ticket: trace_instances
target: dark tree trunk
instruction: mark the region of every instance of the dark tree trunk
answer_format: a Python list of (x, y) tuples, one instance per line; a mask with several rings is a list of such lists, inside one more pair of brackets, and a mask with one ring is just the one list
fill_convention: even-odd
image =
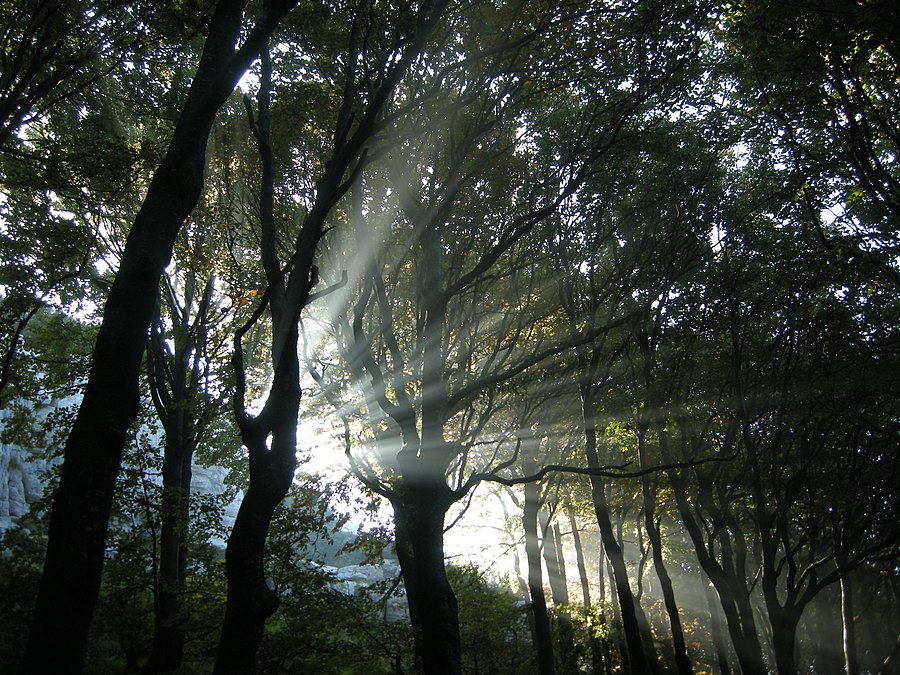
[(550, 621), (543, 584), (540, 545), (538, 533), (538, 514), (540, 506), (539, 486), (535, 483), (526, 483), (524, 488), (525, 498), (523, 513), (523, 524), (525, 536), (525, 545), (528, 568), (528, 585), (531, 602), (533, 629), (533, 637), (538, 660), (538, 672), (542, 675), (552, 675), (555, 671)]
[[(615, 535), (606, 498), (605, 483), (600, 475), (590, 475), (592, 498), (603, 547), (612, 570), (612, 576), (618, 601), (627, 648), (631, 671), (637, 673), (653, 673), (657, 671), (658, 665), (655, 658), (651, 660), (645, 652), (638, 615), (639, 610), (629, 583), (623, 551)], [(588, 467), (594, 469), (600, 468), (600, 463), (597, 450), (595, 421), (589, 400), (583, 396), (582, 402), (586, 441), (585, 450)]]
[(50, 517), (48, 548), (32, 626), (23, 661), (26, 673), (69, 673), (81, 670), (93, 611), (99, 591), (112, 498), (128, 428), (137, 413), (139, 400), (138, 382), (142, 355), (153, 312), (161, 273), (170, 258), (177, 233), (196, 204), (202, 187), (206, 144), (215, 116), (262, 45), (262, 38), (271, 31), (293, 2), (273, 3), (272, 11), (263, 18), (262, 30), (251, 32), (240, 51), (234, 52), (243, 24), (243, 3), (238, 0), (220, 0), (213, 15), (198, 69), (166, 154), (149, 185), (145, 199), (128, 236), (117, 273), (104, 307), (103, 319), (94, 348), (92, 366), (82, 403), (65, 446), (63, 466)]
[[(680, 617), (672, 583), (663, 559), (661, 533), (656, 517), (656, 490), (649, 475), (641, 476), (643, 504), (644, 522), (650, 542), (654, 569), (659, 580), (666, 610), (669, 619), (676, 665), (679, 675), (693, 675), (693, 668), (688, 655)], [(638, 448), (640, 467), (645, 470), (649, 467), (646, 456), (646, 427), (641, 425), (638, 430)]]
[(174, 327), (174, 351), (170, 356), (163, 344), (161, 332), (153, 327), (147, 351), (147, 370), (150, 392), (166, 435), (162, 475), (162, 496), (160, 514), (159, 566), (154, 593), (154, 634), (148, 661), (143, 669), (144, 673), (170, 672), (180, 668), (184, 649), (185, 635), (185, 619), (182, 606), (188, 561), (188, 541), (192, 463), (199, 439), (212, 417), (217, 406), (211, 402), (201, 413), (193, 403), (200, 389), (203, 370), (201, 361), (208, 339), (209, 318), (215, 282), (209, 278), (200, 298), (194, 321), (187, 320), (195, 303), (196, 276), (189, 272), (184, 285), (183, 306), (171, 293), (165, 294), (165, 301)]
[[(163, 471), (163, 482), (159, 558), (159, 574), (155, 602), (154, 632), (150, 658), (143, 669), (144, 673), (157, 673), (177, 670), (181, 665), (185, 639), (185, 630), (181, 599), (183, 595), (187, 566), (187, 547), (191, 478), (191, 465), (194, 449), (192, 441), (167, 431)], [(184, 411), (180, 411), (177, 415), (184, 415)]]
[[(686, 643), (677, 604), (675, 599), (673, 586), (662, 556), (662, 544), (658, 524), (654, 523), (652, 527), (648, 525), (648, 534), (651, 543), (654, 566), (660, 585), (671, 629), (676, 665), (679, 675), (692, 675), (694, 671), (687, 650)], [(648, 520), (653, 519), (648, 515)]]
[(714, 582), (725, 615), (727, 628), (742, 672), (748, 675), (767, 675), (769, 671), (765, 664), (748, 595), (745, 590), (730, 580), (719, 574)]
[[(638, 540), (638, 548), (641, 553), (641, 557), (636, 572), (638, 591), (633, 596), (636, 616), (645, 655), (650, 668), (650, 672), (654, 675), (660, 675), (661, 669), (660, 661), (656, 652), (651, 627), (646, 614), (642, 609), (640, 602), (642, 591), (643, 572), (646, 560), (646, 552), (643, 547), (642, 530), (638, 524), (637, 530)], [(619, 547), (624, 553), (623, 523), (624, 514), (618, 521), (616, 527), (616, 536)]]
[(592, 482), (602, 483), (595, 492), (595, 506), (602, 540), (611, 568), (611, 574), (620, 611), (632, 672), (641, 672), (650, 673), (655, 671), (651, 669), (651, 664), (644, 650), (644, 642), (638, 614), (637, 604), (630, 586), (623, 550), (616, 538), (609, 514), (605, 496), (596, 494), (605, 490), (601, 480), (594, 481), (592, 475)]
[(417, 658), (425, 675), (458, 675), (461, 671), (461, 654), (457, 600), (446, 574), (443, 541), (443, 522), (446, 511), (452, 502), (446, 485), (411, 484), (406, 480), (398, 487), (393, 505), (395, 516), (396, 537), (399, 559), (416, 640)]
[(461, 651), (457, 601), (446, 574), (443, 541), (443, 522), (447, 510), (457, 497), (447, 486), (445, 472), (456, 452), (444, 439), (444, 426), (449, 414), (443, 338), (447, 320), (447, 298), (442, 283), (442, 251), (440, 227), (437, 221), (424, 222), (419, 237), (421, 248), (421, 265), (417, 271), (416, 283), (421, 299), (421, 334), (422, 364), (421, 435), (412, 428), (407, 398), (401, 431), (403, 447), (396, 457), (402, 478), (390, 497), (395, 513), (398, 545), (406, 549), (399, 558), (412, 616), (417, 617), (418, 625), (413, 624), (416, 635), (417, 659), (426, 675), (456, 675), (461, 672)]
[[(667, 473), (678, 510), (685, 528), (689, 535), (700, 565), (714, 586), (724, 613), (726, 624), (743, 675), (768, 675), (757, 632), (748, 592), (742, 578), (739, 566), (730, 572), (712, 556), (694, 514), (682, 478), (674, 469)], [(658, 429), (660, 446), (664, 461), (671, 463), (673, 459), (664, 425), (660, 425)], [(723, 556), (729, 555), (727, 546), (722, 545)]]
[(797, 607), (789, 610), (782, 609), (776, 612), (769, 611), (769, 616), (772, 626), (772, 643), (776, 667), (778, 675), (797, 675), (795, 654), (797, 626), (800, 618), (801, 612)]
[[(254, 673), (256, 653), (262, 639), (265, 621), (277, 609), (278, 599), (266, 579), (264, 564), (265, 544), (271, 519), (290, 487), (296, 466), (296, 429), (300, 398), (299, 367), (296, 352), (297, 327), (295, 322), (288, 344), (292, 346), (284, 351), (278, 363), (266, 407), (257, 419), (242, 422), (242, 439), (249, 452), (250, 479), (226, 548), (228, 595), (225, 617), (216, 658), (214, 673)], [(266, 439), (271, 433), (271, 448)]]
[(298, 236), (296, 261), (286, 282), (278, 259), (276, 225), (274, 211), (274, 162), (269, 139), (272, 68), (267, 45), (262, 54), (258, 119), (251, 118), (251, 125), (261, 157), (260, 202), (259, 206), (261, 255), (268, 284), (269, 311), (272, 323), (271, 354), (274, 379), (262, 410), (255, 418), (247, 414), (244, 403), (245, 385), (241, 340), (250, 323), (236, 335), (233, 363), (238, 383), (235, 399), (235, 415), (249, 458), (249, 482), (226, 548), (226, 564), (228, 591), (225, 615), (214, 670), (215, 674), (255, 672), (256, 655), (264, 634), (265, 621), (277, 610), (279, 600), (267, 581), (265, 570), (265, 545), (271, 520), (292, 484), (296, 465), (298, 413), (302, 391), (299, 383), (298, 328), (300, 313), (306, 304), (312, 284), (311, 272), (316, 243), (328, 210), (325, 205), (332, 197), (329, 187), (336, 180), (333, 168), (319, 184), (322, 189)]
[[(619, 647), (624, 671), (627, 671), (627, 646), (623, 643), (620, 629), (621, 623), (621, 618), (615, 593), (611, 593), (611, 601), (612, 615), (610, 623), (611, 628), (609, 632), (619, 636)], [(599, 600), (602, 607), (606, 602), (606, 576), (611, 576), (611, 569), (601, 545), (598, 558)], [(613, 647), (611, 638), (606, 638), (604, 642), (604, 663), (606, 675), (612, 675), (613, 657)], [(608, 570), (608, 575), (603, 574), (606, 566)], [(607, 618), (601, 613), (605, 622)]]
[(758, 636), (748, 591), (737, 577), (737, 573), (730, 574), (725, 568), (709, 555), (695, 520), (689, 510), (682, 485), (676, 486), (677, 478), (672, 484), (685, 526), (692, 538), (701, 565), (713, 584), (719, 598), (729, 635), (742, 672), (746, 675), (767, 675), (769, 671), (765, 664)]
[(731, 675), (731, 668), (728, 653), (728, 646), (725, 640), (722, 623), (720, 619), (719, 609), (715, 592), (705, 579), (701, 580), (706, 598), (710, 616), (710, 633), (715, 653), (720, 675)]
[(290, 487), (295, 467), (296, 437), (295, 431), (296, 419), (284, 423), (290, 428), (281, 433), (273, 432), (272, 450), (265, 447), (265, 439), (245, 439), (249, 452), (254, 456), (250, 482), (240, 507), (226, 550), (228, 597), (224, 622), (216, 658), (214, 673), (251, 673), (255, 671), (256, 652), (262, 639), (265, 621), (277, 610), (278, 599), (266, 579), (264, 567), (265, 543), (271, 518)]

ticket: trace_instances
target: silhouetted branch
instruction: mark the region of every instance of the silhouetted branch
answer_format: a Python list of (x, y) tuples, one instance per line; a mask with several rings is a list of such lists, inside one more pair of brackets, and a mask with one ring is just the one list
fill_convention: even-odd
[(736, 458), (739, 452), (734, 453), (725, 457), (710, 457), (697, 460), (692, 459), (685, 461), (659, 465), (636, 471), (624, 471), (634, 462), (628, 462), (621, 464), (592, 468), (553, 464), (545, 466), (537, 472), (531, 475), (516, 477), (504, 477), (491, 472), (480, 473), (472, 475), (464, 486), (454, 493), (459, 499), (478, 483), (484, 481), (495, 482), (508, 486), (512, 486), (541, 481), (551, 473), (566, 473), (591, 476), (601, 476), (607, 478), (636, 478), (658, 472), (694, 467), (708, 463), (727, 462)]

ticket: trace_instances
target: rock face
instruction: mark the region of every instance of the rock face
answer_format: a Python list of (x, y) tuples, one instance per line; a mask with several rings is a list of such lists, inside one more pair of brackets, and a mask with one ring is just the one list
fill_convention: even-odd
[[(15, 525), (18, 519), (28, 513), (32, 504), (43, 495), (44, 485), (44, 475), (55, 462), (49, 458), (49, 454), (46, 449), (30, 447), (14, 442), (8, 442), (13, 434), (7, 433), (12, 425), (17, 424), (13, 406), (0, 410), (0, 533)], [(78, 402), (74, 399), (69, 398), (61, 400), (51, 401), (32, 411), (27, 428), (23, 426), (21, 435), (15, 439), (23, 441), (41, 436), (37, 428), (46, 421), (48, 416)]]
[[(30, 448), (17, 443), (4, 442), (7, 437), (14, 436), (9, 430), (15, 413), (9, 407), (0, 411), (0, 533), (16, 525), (18, 519), (27, 514), (32, 505), (43, 495), (47, 471), (60, 460), (47, 458), (53, 453), (44, 448)], [(225, 469), (218, 467), (207, 467), (195, 465), (192, 470), (192, 492), (218, 495), (224, 492)], [(76, 397), (50, 402), (30, 411), (31, 421), (28, 426), (35, 430), (46, 421), (47, 417), (55, 412), (76, 406), (79, 402)], [(229, 529), (233, 524), (241, 498), (240, 494), (226, 507), (222, 523)], [(40, 437), (37, 433), (33, 434), (24, 431), (14, 435), (26, 438)]]
[(31, 460), (29, 452), (20, 446), (14, 445), (0, 444), (0, 532), (14, 525), (16, 520), (27, 513), (31, 504), (42, 495), (43, 488), (39, 476), (46, 467), (45, 462)]
[[(212, 466), (204, 466), (193, 464), (191, 471), (191, 494), (199, 494), (220, 495), (226, 491), (225, 482), (227, 471), (224, 467)], [(243, 496), (243, 492), (239, 490), (230, 503), (226, 505), (222, 514), (221, 521), (224, 531), (230, 532), (234, 524)], [(208, 541), (214, 546), (224, 551), (226, 544), (226, 540), (220, 537), (214, 536)]]
[[(52, 453), (43, 448), (30, 448), (20, 444), (4, 442), (13, 423), (13, 412), (8, 408), (0, 411), (0, 534), (17, 525), (20, 518), (28, 513), (32, 505), (43, 496), (47, 472), (60, 460), (48, 458)], [(334, 575), (336, 588), (349, 595), (380, 582), (390, 584), (399, 574), (399, 566), (395, 560), (385, 560), (383, 565), (364, 564), (362, 553), (339, 553), (345, 544), (355, 537), (355, 528), (349, 525), (334, 535), (334, 542), (320, 542), (310, 548), (309, 555), (323, 562), (323, 567)], [(195, 465), (192, 469), (192, 493), (220, 495), (225, 491), (226, 468)], [(35, 426), (43, 423), (51, 413), (78, 404), (77, 399), (48, 402), (38, 410), (30, 411)], [(222, 518), (223, 530), (230, 531), (236, 517), (243, 494), (239, 492), (225, 508)], [(386, 611), (388, 620), (396, 620), (406, 616), (405, 600), (394, 598), (389, 601)], [(224, 552), (226, 540), (216, 537), (209, 542)]]
[[(325, 566), (324, 569), (335, 575), (334, 588), (346, 595), (353, 595), (359, 590), (367, 591), (371, 597), (375, 595), (369, 590), (373, 584), (382, 584), (381, 588), (391, 585), (400, 573), (398, 561), (386, 559), (381, 566), (367, 565), (347, 565), (343, 567), (337, 567)], [(408, 608), (405, 597), (395, 597), (389, 598), (385, 606), (384, 619), (390, 622), (408, 619)]]

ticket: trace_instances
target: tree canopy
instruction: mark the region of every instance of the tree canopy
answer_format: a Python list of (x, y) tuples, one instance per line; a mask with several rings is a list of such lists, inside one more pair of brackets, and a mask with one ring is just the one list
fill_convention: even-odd
[[(1, 670), (32, 672), (379, 672), (700, 673), (893, 672), (899, 657), (900, 387), (900, 105), (900, 11), (889, 0), (824, 2), (378, 1), (281, 0), (155, 3), (29, 0), (0, 3), (0, 464), (7, 477), (0, 574)], [(489, 572), (496, 559), (458, 565), (453, 533), (476, 524), (496, 528), (490, 544), (511, 562), (503, 575)]]

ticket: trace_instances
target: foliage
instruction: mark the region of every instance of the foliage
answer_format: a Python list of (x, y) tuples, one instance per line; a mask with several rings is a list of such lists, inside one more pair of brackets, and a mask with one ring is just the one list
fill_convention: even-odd
[[(599, 527), (622, 550), (620, 570), (657, 634), (648, 651), (668, 658), (670, 637), (651, 563), (655, 552), (670, 570), (696, 668), (713, 666), (713, 621), (692, 587), (713, 582), (733, 642), (745, 635), (785, 675), (824, 663), (819, 645), (786, 645), (780, 635), (839, 634), (839, 581), (853, 581), (855, 600), (886, 618), (882, 627), (859, 611), (866, 668), (883, 659), (897, 604), (898, 372), (900, 365), (900, 162), (896, 2), (829, 1), (404, 3), (305, 1), (281, 23), (261, 61), (214, 121), (205, 153), (205, 191), (173, 242), (150, 331), (141, 409), (120, 468), (88, 668), (98, 672), (140, 668), (147, 657), (157, 603), (162, 522), (174, 517), (161, 496), (162, 446), (180, 434), (198, 463), (223, 471), (223, 493), (191, 497), (184, 605), (185, 672), (209, 669), (226, 596), (222, 510), (250, 481), (246, 447), (262, 409), (297, 404), (272, 387), (281, 328), (300, 318), (305, 379), (299, 414), (329, 432), (300, 437), (303, 452), (337, 452), (371, 493), (354, 502), (350, 483), (317, 476), (297, 478), (269, 527), (265, 572), (280, 599), (259, 652), (260, 672), (388, 672), (416, 667), (416, 634), (394, 610), (405, 599), (399, 577), (347, 596), (314, 554), (317, 543), (334, 547), (349, 519), (372, 518), (383, 496), (397, 508), (397, 522), (360, 530), (338, 554), (382, 562), (411, 510), (465, 505), (480, 481), (516, 482), (552, 463), (572, 475), (544, 480), (536, 491), (559, 526), (561, 504), (578, 504), (578, 527), (593, 544)], [(88, 378), (104, 301), (189, 90), (216, 2), (0, 1), (0, 441), (45, 464), (51, 491), (75, 406)], [(447, 569), (458, 602), (464, 672), (529, 672), (536, 663), (521, 601), (474, 567)], [(0, 669), (18, 658), (40, 570), (48, 496), (4, 536), (0, 564)], [(605, 564), (597, 545), (581, 571), (593, 606), (557, 605), (552, 612), (571, 621), (581, 667), (628, 666), (618, 607), (596, 581)], [(251, 414), (234, 416), (228, 405), (236, 389)], [(594, 458), (606, 474), (589, 486), (585, 472)], [(254, 19), (278, 3), (244, 3)], [(650, 476), (616, 478), (649, 466)], [(234, 368), (236, 333), (244, 361)]]
[(447, 572), (460, 604), (461, 635), (464, 659), (462, 672), (473, 673), (483, 672), (498, 673), (533, 673), (534, 661), (526, 620), (527, 608), (520, 599), (501, 583), (487, 579), (484, 572), (470, 565), (462, 567), (451, 566)]
[(0, 648), (0, 664), (5, 669), (14, 670), (18, 668), (27, 635), (28, 618), (32, 611), (40, 576), (43, 557), (43, 543), (37, 529), (33, 525), (28, 528), (12, 528), (3, 532), (0, 536), (0, 629), (5, 637)]

